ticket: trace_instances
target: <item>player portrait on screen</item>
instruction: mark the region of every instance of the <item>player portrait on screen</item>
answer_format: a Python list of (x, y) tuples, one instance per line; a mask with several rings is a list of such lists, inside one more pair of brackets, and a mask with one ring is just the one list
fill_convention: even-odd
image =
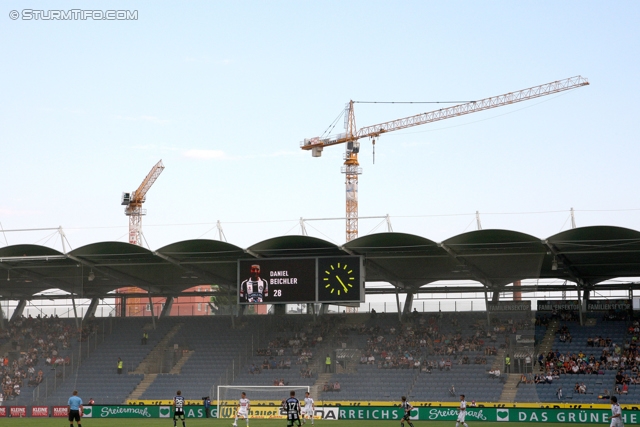
[(268, 282), (260, 277), (260, 265), (256, 264), (252, 264), (250, 270), (250, 278), (242, 282), (240, 288), (240, 302), (259, 303), (264, 302), (264, 298), (268, 296)]

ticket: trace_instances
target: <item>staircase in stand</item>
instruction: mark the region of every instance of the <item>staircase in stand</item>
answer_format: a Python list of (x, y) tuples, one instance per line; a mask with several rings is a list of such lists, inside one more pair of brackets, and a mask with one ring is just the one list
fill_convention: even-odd
[(310, 394), (314, 399), (318, 399), (320, 393), (323, 389), (325, 383), (330, 383), (332, 374), (330, 373), (319, 373), (316, 381), (313, 386), (311, 386)]
[(542, 341), (538, 347), (537, 352), (538, 354), (542, 353), (546, 355), (550, 351), (552, 350), (553, 343), (555, 339), (555, 333), (559, 327), (559, 323), (558, 319), (554, 319), (549, 321), (545, 335)]
[[(139, 399), (142, 395), (156, 379), (158, 375), (157, 373), (148, 373), (152, 370), (159, 371), (157, 368), (161, 362), (165, 351), (170, 341), (177, 333), (183, 325), (182, 323), (176, 325), (167, 333), (149, 353), (138, 366), (135, 370), (130, 372), (130, 374), (144, 374), (144, 378), (136, 387), (128, 397), (127, 400), (134, 400)], [(183, 356), (181, 360), (172, 368), (172, 372), (179, 364), (178, 373), (184, 363), (192, 354), (188, 354)]]
[(158, 343), (149, 353), (138, 366), (135, 370), (130, 372), (130, 374), (144, 374), (148, 373), (150, 368), (157, 366), (162, 359), (164, 352), (170, 341), (184, 325), (181, 323), (174, 326)]
[(501, 395), (498, 402), (503, 403), (510, 403), (514, 402), (517, 392), (517, 388), (520, 381), (520, 374), (514, 374), (507, 374), (507, 379), (505, 384)]
[(491, 370), (500, 370), (502, 373), (504, 370), (504, 362), (506, 354), (506, 349), (499, 349), (498, 351), (497, 349), (496, 357), (491, 367)]
[(128, 397), (124, 403), (130, 400), (139, 400), (142, 395), (149, 387), (155, 380), (159, 374), (145, 374), (143, 379)]
[(184, 353), (182, 357), (176, 364), (169, 372), (169, 374), (180, 374), (181, 370), (184, 365), (188, 360), (188, 359), (196, 352), (192, 350)]

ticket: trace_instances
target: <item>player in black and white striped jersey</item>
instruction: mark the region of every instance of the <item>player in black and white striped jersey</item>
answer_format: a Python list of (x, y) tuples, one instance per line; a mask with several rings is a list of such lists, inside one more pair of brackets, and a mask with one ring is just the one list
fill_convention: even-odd
[(411, 413), (412, 409), (413, 411), (413, 406), (408, 402), (406, 396), (402, 396), (401, 398), (401, 402), (400, 406), (404, 411), (404, 415), (402, 419), (401, 420), (401, 427), (404, 427), (404, 422), (407, 421), (410, 427), (414, 427), (414, 426), (410, 419)]
[(173, 419), (174, 423), (174, 427), (176, 427), (177, 423), (177, 419), (180, 418), (182, 422), (182, 426), (184, 427), (186, 426), (185, 421), (184, 407), (185, 403), (185, 399), (181, 394), (181, 390), (178, 390), (173, 400), (174, 412)]
[(240, 302), (259, 303), (264, 302), (264, 297), (268, 297), (268, 282), (260, 277), (260, 265), (256, 264), (251, 265), (250, 271), (251, 277), (241, 283), (240, 290)]
[(296, 423), (298, 427), (302, 426), (301, 425), (300, 416), (301, 408), (299, 400), (295, 396), (295, 391), (290, 391), (290, 397), (283, 403), (283, 407), (287, 414), (287, 426), (292, 427)]

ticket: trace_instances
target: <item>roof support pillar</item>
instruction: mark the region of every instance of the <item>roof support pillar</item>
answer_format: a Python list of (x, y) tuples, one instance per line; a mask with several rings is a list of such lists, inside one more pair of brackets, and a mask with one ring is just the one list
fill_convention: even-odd
[(397, 310), (398, 316), (400, 323), (402, 320), (402, 313), (399, 298), (399, 290), (396, 286), (396, 292), (395, 297), (396, 295)]
[[(170, 315), (174, 300), (174, 297), (168, 297), (165, 299), (165, 303), (163, 308), (160, 314), (160, 318), (163, 318), (171, 316)], [(211, 306), (211, 303), (208, 304)]]
[(307, 314), (313, 314), (315, 317), (315, 304), (313, 303), (307, 303), (306, 306), (307, 310)]
[(499, 302), (500, 298), (500, 292), (498, 291), (494, 291), (492, 295), (492, 302), (495, 303)]
[(410, 315), (413, 307), (413, 302), (415, 295), (412, 291), (407, 291), (406, 294), (405, 305), (403, 311), (403, 315), (405, 318)]
[(127, 307), (127, 297), (124, 295), (126, 294), (120, 294), (122, 295), (120, 298), (120, 317), (126, 317)]
[(95, 316), (95, 313), (99, 302), (99, 298), (92, 298), (89, 306), (83, 320), (85, 321)]
[(579, 321), (581, 326), (585, 325), (584, 324), (583, 319), (583, 307), (581, 295), (581, 286), (578, 286), (577, 291), (578, 300), (579, 316)]
[(13, 314), (11, 317), (10, 321), (13, 322), (20, 318), (21, 317), (23, 313), (27, 303), (27, 299), (20, 299)]
[(488, 294), (489, 296), (489, 292), (487, 287), (485, 287), (485, 291), (484, 292), (486, 308), (487, 321), (487, 325), (488, 331), (491, 326), (491, 316), (490, 312), (489, 307), (490, 304)]
[(1, 304), (0, 302), (0, 329), (5, 329), (4, 314)]
[(155, 317), (154, 306), (152, 298), (150, 288), (148, 292), (148, 298), (150, 307), (152, 322), (153, 328), (155, 331), (156, 327), (156, 322)]
[(78, 316), (77, 309), (75, 301), (75, 298), (72, 298), (72, 303), (74, 314), (74, 318), (76, 326), (76, 327), (79, 331), (80, 327), (78, 320)]

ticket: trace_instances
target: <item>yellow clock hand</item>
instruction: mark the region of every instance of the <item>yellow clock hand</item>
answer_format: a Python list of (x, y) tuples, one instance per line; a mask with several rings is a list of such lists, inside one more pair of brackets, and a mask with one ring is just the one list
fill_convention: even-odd
[(345, 292), (348, 292), (348, 288), (346, 286), (342, 281), (339, 276), (336, 275), (337, 280), (339, 281), (343, 288), (344, 288)]

